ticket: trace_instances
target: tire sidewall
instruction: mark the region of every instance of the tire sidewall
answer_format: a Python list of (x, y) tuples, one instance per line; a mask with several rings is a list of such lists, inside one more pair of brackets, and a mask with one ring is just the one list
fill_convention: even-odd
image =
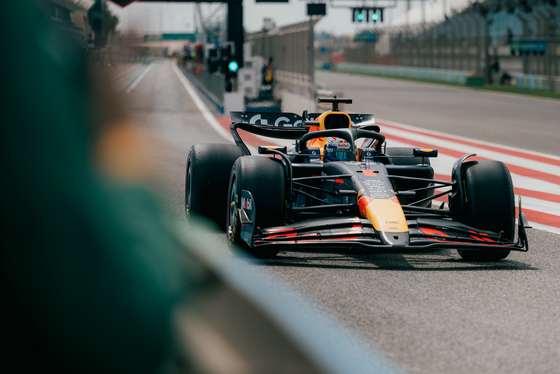
[[(515, 211), (513, 186), (510, 173), (505, 164), (497, 161), (485, 160), (481, 161), (471, 161), (463, 163), (463, 170), (461, 180), (463, 191), (463, 215), (462, 221), (469, 226), (479, 229), (498, 233), (502, 232), (502, 238), (513, 241), (515, 230)], [(505, 250), (495, 250), (489, 249), (484, 251), (478, 250), (458, 250), (459, 255), (464, 259), (470, 261), (496, 261), (506, 258), (511, 251)]]
[(506, 167), (503, 163), (496, 161), (471, 161), (464, 164), (463, 171), (464, 205), (464, 222), (470, 226), (484, 230), (497, 232), (504, 231), (503, 237), (512, 241), (514, 236), (515, 218), (514, 193), (510, 174)]
[(187, 157), (185, 183), (185, 210), (188, 220), (193, 213), (210, 219), (222, 229), (225, 229), (226, 222), (226, 218), (223, 214), (223, 207), (227, 200), (228, 183), (231, 169), (235, 160), (243, 155), (242, 151), (239, 147), (229, 144), (198, 144), (191, 147)]
[(231, 171), (228, 193), (227, 216), (227, 239), (230, 249), (237, 245), (257, 257), (272, 257), (278, 253), (278, 249), (264, 248), (256, 250), (248, 246), (240, 237), (241, 226), (239, 212), (240, 197), (243, 190), (249, 191), (253, 198), (255, 209), (255, 218), (254, 225), (255, 229), (283, 225), (285, 221), (285, 175), (282, 164), (277, 160), (261, 156), (245, 156), (236, 160)]

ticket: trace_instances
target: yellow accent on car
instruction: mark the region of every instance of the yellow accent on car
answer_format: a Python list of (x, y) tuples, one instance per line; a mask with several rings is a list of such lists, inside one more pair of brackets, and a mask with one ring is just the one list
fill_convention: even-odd
[(381, 199), (365, 198), (368, 200), (360, 205), (360, 210), (361, 214), (371, 221), (375, 229), (376, 230), (382, 232), (390, 232), (394, 233), (399, 232), (407, 232), (409, 230), (404, 213), (400, 204), (391, 199)]

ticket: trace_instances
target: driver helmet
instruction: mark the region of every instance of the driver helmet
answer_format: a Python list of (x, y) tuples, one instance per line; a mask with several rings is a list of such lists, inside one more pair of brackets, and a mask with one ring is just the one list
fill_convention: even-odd
[(356, 159), (353, 154), (351, 145), (345, 140), (340, 138), (334, 137), (328, 137), (325, 144), (324, 150), (325, 150), (324, 154), (328, 160), (333, 161), (355, 161)]

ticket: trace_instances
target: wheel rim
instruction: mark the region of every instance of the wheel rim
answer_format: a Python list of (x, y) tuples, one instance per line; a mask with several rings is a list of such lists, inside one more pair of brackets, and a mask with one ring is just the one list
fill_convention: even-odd
[(235, 197), (237, 194), (235, 183), (236, 179), (235, 173), (233, 173), (230, 179), (230, 183), (228, 197), (229, 195), (228, 202), (227, 227), (227, 237), (229, 242), (233, 242), (232, 237), (235, 224), (236, 205), (236, 201)]

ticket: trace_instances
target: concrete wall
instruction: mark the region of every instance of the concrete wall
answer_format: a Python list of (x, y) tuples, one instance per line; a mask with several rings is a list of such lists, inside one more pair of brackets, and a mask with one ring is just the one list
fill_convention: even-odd
[(309, 112), (313, 112), (317, 109), (315, 108), (316, 104), (315, 101), (307, 96), (305, 96), (285, 90), (282, 90), (281, 93), (282, 107), (282, 111), (295, 113), (301, 115), (305, 109)]

